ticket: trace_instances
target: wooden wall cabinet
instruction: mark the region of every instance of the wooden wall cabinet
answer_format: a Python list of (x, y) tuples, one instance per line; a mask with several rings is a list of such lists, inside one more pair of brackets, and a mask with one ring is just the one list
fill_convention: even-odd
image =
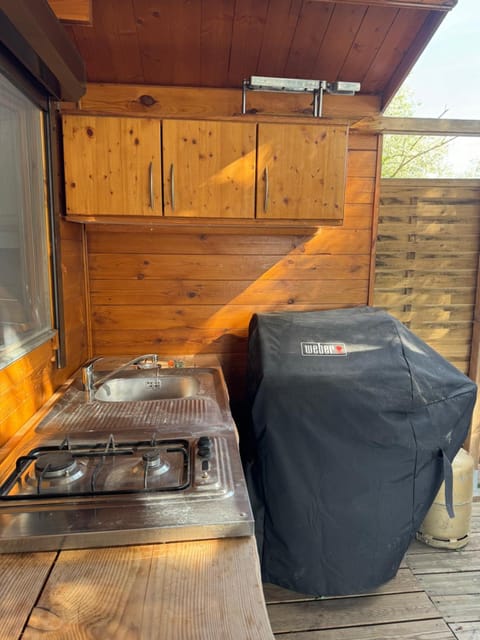
[(346, 126), (332, 126), (305, 124), (293, 124), (259, 123), (258, 128), (258, 179), (256, 213), (258, 219), (342, 219), (344, 208), (348, 130)]
[(162, 195), (160, 141), (160, 121), (152, 119), (84, 116), (63, 116), (64, 167), (67, 214), (86, 215), (162, 215)]
[(162, 126), (163, 146), (164, 212), (166, 216), (193, 217), (247, 218), (254, 219), (255, 209), (256, 125), (251, 123), (220, 121), (184, 120), (165, 120)]
[(95, 216), (110, 215), (163, 215), (167, 218), (206, 218), (256, 220), (342, 220), (344, 207), (348, 129), (346, 125), (277, 123), (199, 120), (154, 119), (66, 115), (63, 121), (67, 214)]

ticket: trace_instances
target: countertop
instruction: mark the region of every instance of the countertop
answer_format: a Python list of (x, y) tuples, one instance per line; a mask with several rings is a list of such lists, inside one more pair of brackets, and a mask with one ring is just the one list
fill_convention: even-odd
[[(273, 640), (262, 588), (255, 537), (246, 536), (196, 541), (25, 553), (0, 554), (0, 640), (58, 639), (121, 640)], [(54, 415), (60, 400), (73, 381), (69, 381), (46, 404), (0, 451), (0, 459), (6, 459), (24, 439), (29, 440), (35, 428), (46, 415)]]
[[(263, 594), (256, 544), (254, 536), (70, 550), (0, 554), (0, 640), (43, 638), (52, 639), (127, 640), (273, 640)], [(0, 459), (16, 456), (16, 448), (23, 439), (30, 441), (36, 427), (45, 416), (56, 415), (68, 390), (74, 389), (70, 380), (0, 451)], [(217, 393), (225, 395), (225, 408), (228, 398), (223, 382)], [(204, 362), (194, 361), (197, 367)]]
[(7, 640), (49, 639), (130, 640), (273, 640), (264, 600), (254, 537), (243, 537), (200, 541), (62, 551), (0, 555), (0, 638)]

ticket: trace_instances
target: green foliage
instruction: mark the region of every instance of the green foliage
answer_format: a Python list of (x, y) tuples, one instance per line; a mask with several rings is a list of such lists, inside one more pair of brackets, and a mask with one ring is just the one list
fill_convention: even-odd
[[(448, 162), (448, 145), (455, 137), (447, 137), (412, 135), (385, 135), (383, 144), (382, 177), (389, 178), (444, 178), (453, 177), (454, 173)], [(391, 117), (413, 117), (415, 109), (420, 104), (415, 102), (413, 93), (407, 88), (401, 88), (384, 115)]]

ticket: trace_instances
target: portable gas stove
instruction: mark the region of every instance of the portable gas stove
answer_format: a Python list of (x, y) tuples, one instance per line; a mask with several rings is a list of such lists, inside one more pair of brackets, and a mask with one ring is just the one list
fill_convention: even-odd
[[(115, 420), (107, 420), (110, 405), (102, 405), (103, 426), (108, 423), (112, 430), (106, 431), (86, 428), (85, 415), (97, 415), (98, 403), (77, 404), (72, 414), (72, 399), (67, 397), (52, 419), (45, 421), (0, 466), (0, 552), (11, 552), (93, 547), (253, 535), (253, 519), (242, 469), (233, 420), (212, 424), (182, 424), (178, 418), (173, 426), (165, 422), (165, 411), (161, 424), (153, 428), (155, 412), (150, 403), (146, 427), (128, 430), (124, 427), (114, 431)], [(78, 424), (81, 416), (82, 430), (65, 433), (56, 425)], [(123, 415), (134, 415), (139, 403), (124, 408)], [(111, 410), (118, 421), (119, 404)], [(181, 410), (181, 401), (176, 405)]]

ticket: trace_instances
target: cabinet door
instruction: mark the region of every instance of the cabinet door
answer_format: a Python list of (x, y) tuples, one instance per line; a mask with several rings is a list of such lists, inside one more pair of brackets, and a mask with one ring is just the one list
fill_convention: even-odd
[(260, 123), (258, 131), (258, 178), (256, 216), (262, 219), (343, 219), (347, 148), (347, 127), (304, 124), (274, 124)]
[(162, 205), (160, 157), (160, 122), (152, 119), (82, 116), (63, 116), (64, 160), (67, 213), (94, 215), (149, 215), (162, 213)]
[(164, 198), (164, 210), (166, 216), (239, 218), (253, 218), (255, 201), (256, 127), (255, 123), (241, 123), (210, 121), (165, 120), (162, 125), (163, 146)]

